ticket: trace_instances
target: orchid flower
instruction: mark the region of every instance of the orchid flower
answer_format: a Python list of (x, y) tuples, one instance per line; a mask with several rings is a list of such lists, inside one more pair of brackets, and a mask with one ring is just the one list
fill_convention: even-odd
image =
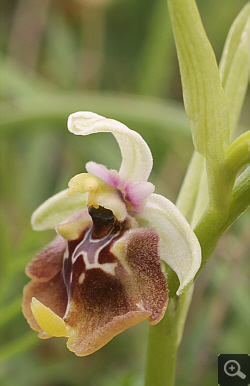
[(154, 185), (147, 181), (151, 171), (153, 162), (149, 147), (139, 134), (117, 121), (89, 112), (77, 112), (68, 117), (68, 130), (77, 135), (87, 135), (100, 132), (112, 132), (120, 147), (122, 159), (120, 171), (109, 170), (104, 166), (91, 161), (86, 164), (87, 173), (78, 174), (69, 181), (69, 188), (51, 197), (32, 214), (32, 225), (35, 230), (56, 229), (58, 236), (27, 265), (26, 273), (32, 280), (24, 289), (23, 312), (31, 327), (39, 333), (39, 338), (59, 337), (63, 336), (68, 337), (67, 347), (77, 355), (85, 356), (99, 349), (119, 333), (146, 318), (151, 325), (158, 323), (163, 318), (168, 302), (168, 291), (166, 277), (161, 267), (161, 259), (176, 272), (180, 282), (177, 295), (185, 291), (191, 284), (200, 266), (201, 260), (201, 252), (198, 240), (185, 219), (173, 203), (164, 197), (154, 193)]

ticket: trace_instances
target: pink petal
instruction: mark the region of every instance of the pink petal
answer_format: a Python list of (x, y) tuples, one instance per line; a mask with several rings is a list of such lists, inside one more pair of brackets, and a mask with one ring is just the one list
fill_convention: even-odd
[(141, 182), (134, 184), (129, 181), (122, 181), (119, 174), (116, 170), (109, 170), (103, 165), (91, 161), (86, 164), (86, 168), (88, 172), (96, 176), (101, 179), (105, 182), (117, 188), (122, 192), (124, 199), (130, 202), (136, 212), (142, 211), (145, 205), (147, 198), (153, 193), (155, 188), (153, 184), (149, 182)]
[(117, 171), (115, 170), (108, 170), (104, 165), (98, 164), (92, 161), (91, 161), (86, 164), (86, 169), (88, 173), (92, 174), (101, 179), (105, 182), (115, 187), (118, 187), (121, 183), (119, 175)]
[(126, 199), (131, 202), (132, 205), (135, 210), (139, 212), (140, 211), (144, 208), (147, 198), (153, 193), (155, 188), (153, 184), (149, 182), (140, 182), (140, 183), (129, 185), (126, 188)]

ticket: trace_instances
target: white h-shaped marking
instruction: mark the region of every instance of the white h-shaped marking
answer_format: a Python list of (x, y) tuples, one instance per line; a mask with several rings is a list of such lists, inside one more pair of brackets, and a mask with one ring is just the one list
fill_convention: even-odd
[[(88, 269), (99, 268), (105, 272), (110, 274), (115, 275), (115, 268), (118, 264), (117, 262), (113, 263), (105, 263), (101, 264), (97, 261), (100, 253), (119, 233), (113, 234), (111, 237), (111, 232), (103, 237), (98, 239), (94, 239), (91, 234), (93, 228), (90, 228), (84, 236), (83, 240), (79, 243), (72, 256), (72, 265), (76, 262), (78, 258), (82, 256), (85, 266), (86, 272)], [(85, 276), (84, 271), (79, 278), (79, 284), (83, 283)]]

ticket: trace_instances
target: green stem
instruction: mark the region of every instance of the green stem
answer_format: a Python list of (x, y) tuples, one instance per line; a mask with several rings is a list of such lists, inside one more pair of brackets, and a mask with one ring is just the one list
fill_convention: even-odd
[(210, 207), (206, 210), (200, 222), (199, 222), (194, 230), (197, 236), (201, 246), (202, 250), (202, 263), (199, 271), (196, 276), (198, 276), (208, 260), (215, 249), (220, 238), (226, 231), (245, 210), (249, 206), (250, 202), (250, 167), (248, 167), (237, 179), (234, 186), (231, 197), (228, 216), (223, 219)]
[(176, 296), (170, 297), (169, 304), (165, 315), (161, 322), (154, 326), (149, 326), (148, 350), (147, 363), (147, 368), (145, 382), (145, 386), (173, 386), (175, 379), (175, 372), (177, 351), (182, 335), (184, 325), (191, 300), (192, 299), (193, 287), (192, 287), (179, 297)]

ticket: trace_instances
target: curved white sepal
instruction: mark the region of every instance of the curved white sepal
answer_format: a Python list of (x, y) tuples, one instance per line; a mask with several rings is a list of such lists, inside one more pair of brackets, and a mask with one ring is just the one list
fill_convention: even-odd
[(201, 264), (201, 249), (197, 238), (186, 220), (174, 204), (163, 196), (155, 194), (152, 194), (148, 199), (145, 207), (142, 213), (136, 217), (137, 220), (140, 225), (154, 228), (160, 234), (160, 258), (166, 262), (176, 273), (179, 279), (180, 283), (177, 293), (178, 296), (185, 291), (191, 284)]
[(86, 194), (80, 193), (76, 193), (68, 198), (67, 196), (68, 188), (58, 193), (48, 199), (36, 209), (32, 215), (31, 220), (31, 224), (34, 230), (40, 230), (53, 229), (59, 224), (64, 221), (76, 212), (82, 209), (86, 208)]
[(94, 113), (80, 111), (70, 115), (68, 119), (68, 127), (69, 131), (77, 135), (87, 135), (100, 132), (110, 132), (115, 136), (120, 148), (122, 157), (122, 161), (119, 173), (121, 179), (133, 182), (134, 183), (145, 181), (147, 180), (152, 169), (153, 161), (151, 152), (147, 144), (140, 135), (123, 124), (115, 120), (106, 118)]

